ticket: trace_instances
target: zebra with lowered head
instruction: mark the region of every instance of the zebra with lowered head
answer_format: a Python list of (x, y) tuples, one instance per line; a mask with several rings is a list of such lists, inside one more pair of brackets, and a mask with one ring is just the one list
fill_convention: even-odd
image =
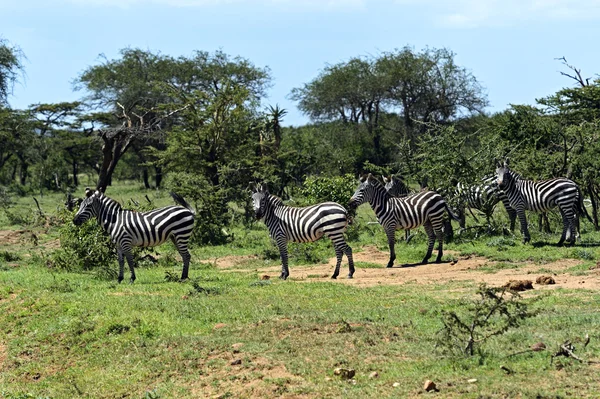
[(262, 184), (255, 188), (252, 196), (253, 206), (257, 219), (263, 219), (271, 236), (275, 240), (280, 252), (282, 267), (280, 278), (284, 280), (289, 276), (288, 261), (288, 252), (287, 245), (288, 241), (297, 242), (313, 242), (324, 236), (329, 237), (333, 243), (337, 260), (335, 269), (331, 278), (336, 279), (339, 274), (343, 253), (347, 256), (349, 264), (349, 271), (348, 278), (352, 278), (355, 271), (351, 248), (347, 244), (343, 235), (349, 222), (348, 211), (342, 206), (334, 202), (327, 202), (305, 207), (293, 207), (283, 204), (282, 199), (269, 193), (268, 188)]
[(360, 178), (360, 183), (349, 202), (349, 206), (356, 207), (366, 202), (370, 204), (386, 234), (390, 250), (390, 257), (387, 267), (392, 267), (396, 257), (394, 248), (395, 242), (395, 229), (413, 229), (423, 225), (428, 236), (428, 249), (422, 263), (427, 263), (432, 254), (436, 238), (439, 242), (438, 253), (436, 263), (440, 262), (443, 255), (443, 234), (444, 215), (445, 211), (454, 219), (458, 221), (458, 217), (451, 211), (441, 195), (432, 191), (423, 191), (401, 198), (391, 196), (380, 182), (370, 174)]
[(179, 195), (172, 193), (173, 199), (184, 206), (169, 206), (145, 212), (140, 212), (123, 209), (117, 201), (106, 196), (100, 191), (93, 191), (87, 188), (85, 197), (73, 221), (75, 225), (80, 225), (92, 217), (96, 217), (99, 223), (110, 236), (117, 248), (119, 267), (118, 283), (124, 279), (124, 257), (126, 258), (130, 271), (130, 283), (135, 281), (134, 261), (132, 253), (132, 247), (151, 247), (159, 245), (171, 238), (183, 260), (183, 268), (181, 280), (187, 279), (191, 256), (188, 249), (188, 243), (194, 226), (194, 213), (190, 205)]
[(531, 238), (528, 229), (525, 210), (537, 212), (545, 212), (558, 206), (563, 222), (563, 230), (558, 245), (562, 245), (566, 239), (572, 245), (576, 239), (576, 231), (579, 214), (584, 214), (591, 221), (590, 217), (585, 208), (581, 191), (575, 182), (566, 178), (556, 178), (545, 180), (535, 181), (523, 179), (520, 175), (510, 169), (506, 160), (502, 164), (498, 164), (496, 171), (497, 182), (500, 189), (505, 192), (511, 207), (515, 209), (520, 222), (524, 243), (529, 242)]
[(465, 229), (465, 207), (481, 211), (485, 216), (489, 227), (491, 217), (498, 202), (502, 202), (509, 216), (510, 224), (510, 230), (513, 231), (515, 226), (516, 214), (515, 209), (511, 207), (507, 196), (498, 186), (496, 176), (487, 176), (482, 179), (480, 183), (470, 185), (457, 182), (456, 187), (456, 195), (459, 205), (459, 216), (461, 220), (460, 224), (461, 228)]

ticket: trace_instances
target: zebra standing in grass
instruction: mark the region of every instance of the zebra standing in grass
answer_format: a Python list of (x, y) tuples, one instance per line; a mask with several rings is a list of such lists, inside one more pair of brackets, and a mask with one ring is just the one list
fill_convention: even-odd
[(392, 197), (378, 180), (370, 174), (360, 178), (360, 183), (349, 202), (349, 206), (356, 207), (366, 202), (370, 204), (386, 234), (390, 250), (390, 257), (387, 267), (392, 267), (396, 257), (394, 248), (395, 242), (395, 231), (400, 228), (407, 229), (413, 229), (423, 225), (429, 238), (427, 254), (421, 263), (427, 263), (432, 254), (436, 236), (439, 244), (436, 262), (440, 262), (443, 255), (443, 217), (445, 211), (454, 219), (458, 221), (458, 217), (452, 213), (442, 196), (432, 191), (422, 191), (403, 198)]
[(514, 230), (516, 218), (517, 215), (515, 209), (511, 207), (507, 195), (498, 186), (496, 176), (487, 176), (482, 179), (480, 184), (467, 185), (460, 182), (456, 183), (456, 195), (459, 201), (459, 215), (461, 219), (460, 227), (465, 229), (465, 207), (472, 209), (476, 209), (482, 212), (486, 218), (488, 226), (490, 225), (490, 220), (494, 210), (498, 202), (502, 202), (509, 216), (510, 224), (510, 231)]
[[(411, 191), (402, 178), (394, 175), (389, 176), (382, 176), (382, 177), (386, 191), (392, 196), (402, 198), (408, 196), (411, 192)], [(408, 244), (414, 235), (410, 235), (410, 229), (405, 229), (405, 242)]]
[(346, 230), (349, 220), (347, 210), (342, 206), (334, 202), (328, 202), (306, 207), (293, 207), (284, 205), (282, 199), (270, 194), (266, 185), (260, 185), (252, 194), (253, 206), (257, 219), (263, 218), (271, 236), (275, 240), (280, 252), (282, 263), (282, 272), (280, 278), (285, 280), (289, 276), (288, 261), (288, 252), (287, 245), (288, 241), (297, 242), (313, 242), (324, 236), (329, 237), (333, 243), (337, 260), (336, 267), (331, 278), (335, 279), (339, 274), (343, 253), (347, 256), (349, 264), (349, 271), (348, 278), (352, 278), (355, 270), (352, 254), (352, 250), (345, 241), (343, 234)]
[(183, 259), (183, 268), (181, 280), (187, 279), (191, 255), (188, 250), (188, 242), (193, 230), (194, 220), (194, 213), (190, 205), (177, 194), (172, 193), (173, 199), (184, 206), (169, 206), (145, 212), (140, 212), (122, 209), (121, 205), (116, 201), (106, 196), (100, 191), (93, 191), (87, 188), (86, 196), (73, 220), (75, 225), (80, 225), (92, 217), (96, 217), (101, 226), (106, 230), (117, 247), (119, 267), (119, 284), (124, 278), (124, 257), (126, 258), (130, 271), (130, 283), (135, 281), (134, 261), (132, 253), (132, 247), (150, 247), (159, 245), (169, 239), (173, 241)]
[(566, 239), (572, 245), (576, 238), (576, 229), (579, 214), (583, 214), (591, 221), (583, 203), (583, 197), (579, 188), (576, 183), (566, 178), (555, 178), (547, 180), (535, 181), (523, 179), (520, 175), (509, 169), (507, 161), (497, 166), (496, 173), (499, 188), (506, 193), (511, 206), (515, 209), (520, 222), (524, 243), (529, 242), (531, 238), (528, 229), (525, 211), (544, 212), (558, 206), (563, 220), (563, 232), (557, 245), (562, 245)]

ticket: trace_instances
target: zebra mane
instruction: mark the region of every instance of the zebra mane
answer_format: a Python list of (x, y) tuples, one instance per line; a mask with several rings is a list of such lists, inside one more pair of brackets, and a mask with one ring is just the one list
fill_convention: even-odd
[(269, 193), (268, 196), (268, 201), (271, 205), (275, 206), (279, 206), (284, 205), (283, 202), (283, 200), (279, 197), (275, 195)]
[(100, 203), (104, 206), (108, 206), (112, 205), (113, 209), (119, 210), (123, 209), (120, 203), (114, 199), (111, 198), (107, 196), (100, 192), (97, 192), (96, 196), (100, 201)]

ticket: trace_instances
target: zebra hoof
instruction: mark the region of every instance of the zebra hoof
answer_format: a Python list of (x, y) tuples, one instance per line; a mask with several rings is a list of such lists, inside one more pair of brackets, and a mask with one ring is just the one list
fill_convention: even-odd
[(119, 276), (118, 281), (119, 284), (123, 281), (124, 277), (120, 277)]
[(129, 284), (133, 284), (135, 280), (135, 278), (130, 278), (129, 283)]
[(392, 268), (393, 266), (393, 261), (392, 263), (388, 263), (386, 267), (387, 268)]
[(280, 279), (282, 280), (286, 280), (288, 276), (289, 275), (287, 275), (283, 273), (280, 275)]
[(428, 258), (426, 258), (420, 263), (424, 264), (428, 264)]
[(183, 277), (179, 279), (180, 284), (181, 283), (186, 282), (190, 279), (187, 277)]
[(353, 279), (353, 275), (351, 274), (350, 273), (347, 277), (347, 279)]
[(337, 279), (338, 275), (339, 274), (335, 274), (331, 276), (331, 279)]

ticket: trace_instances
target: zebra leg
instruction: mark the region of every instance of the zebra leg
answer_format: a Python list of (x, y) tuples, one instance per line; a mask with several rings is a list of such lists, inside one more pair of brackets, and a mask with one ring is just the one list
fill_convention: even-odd
[(570, 225), (568, 217), (566, 213), (563, 209), (559, 209), (562, 217), (563, 226), (563, 230), (561, 236), (558, 243), (557, 244), (558, 246), (562, 246), (565, 240), (570, 232)]
[(510, 231), (513, 232), (515, 227), (517, 215), (517, 213), (513, 208), (511, 211), (507, 211), (509, 217), (510, 223)]
[[(426, 233), (428, 237), (428, 247), (426, 255), (424, 258), (422, 262), (423, 264), (427, 264), (429, 259), (432, 255), (433, 249), (435, 243), (436, 235), (434, 231), (433, 227), (430, 221), (426, 221), (423, 226), (424, 226)], [(440, 246), (438, 250), (439, 251), (443, 250), (442, 249), (442, 245), (443, 237), (442, 235), (442, 240), (440, 240)]]
[(123, 251), (129, 267), (130, 271), (130, 284), (133, 284), (136, 279), (136, 277), (134, 267), (135, 265), (133, 257), (131, 250), (131, 248), (127, 247), (122, 249), (124, 250)]
[(282, 263), (282, 271), (279, 279), (285, 280), (289, 277), (288, 260), (287, 238), (281, 236), (276, 239), (277, 245), (279, 249)]
[(184, 281), (188, 279), (189, 263), (190, 265), (191, 256), (189, 252), (187, 244), (188, 244), (188, 240), (177, 241), (173, 236), (172, 240), (182, 258), (183, 262), (183, 268), (181, 277), (180, 281)]
[(439, 244), (438, 249), (438, 254), (436, 259), (436, 263), (440, 263), (442, 259), (443, 255), (443, 251), (444, 231), (440, 228), (435, 228), (434, 226), (434, 232)]
[(335, 245), (336, 260), (336, 264), (334, 272), (332, 276), (331, 277), (332, 279), (336, 279), (338, 277), (340, 269), (341, 262), (343, 257), (343, 252), (344, 252), (342, 247), (338, 245)]
[(388, 263), (386, 267), (390, 269), (393, 265), (395, 258), (396, 260), (395, 249), (395, 226), (388, 226), (386, 229), (386, 234), (390, 251), (390, 258)]
[(526, 211), (522, 210), (521, 211), (517, 211), (517, 215), (519, 219), (521, 226), (521, 231), (523, 235), (523, 243), (529, 243), (531, 239), (530, 234), (528, 230), (527, 220), (526, 217), (525, 212)]
[(117, 245), (117, 249), (119, 268), (118, 283), (122, 282), (124, 278), (124, 260), (123, 251), (119, 245)]
[(345, 251), (344, 251), (348, 259), (349, 265), (349, 270), (348, 279), (354, 278), (353, 277), (355, 270), (354, 264), (353, 260), (352, 249), (350, 246), (346, 245)]

